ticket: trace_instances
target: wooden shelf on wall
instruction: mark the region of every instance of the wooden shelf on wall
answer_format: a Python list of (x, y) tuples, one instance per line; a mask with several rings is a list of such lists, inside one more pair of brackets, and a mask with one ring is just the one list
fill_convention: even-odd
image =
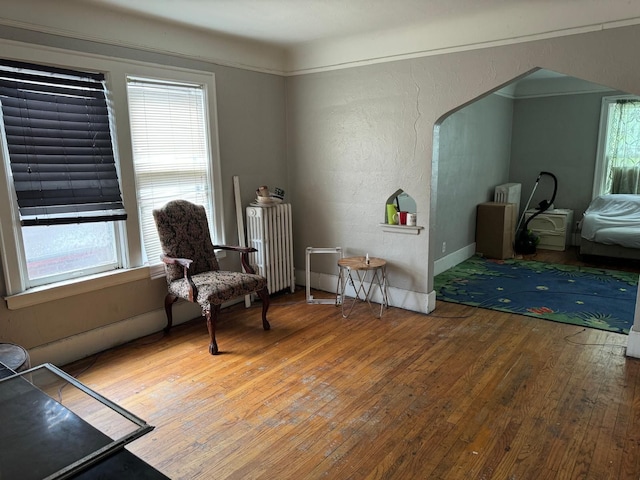
[(392, 233), (409, 234), (417, 235), (425, 228), (422, 226), (417, 226), (397, 225), (381, 223), (378, 225), (386, 232)]

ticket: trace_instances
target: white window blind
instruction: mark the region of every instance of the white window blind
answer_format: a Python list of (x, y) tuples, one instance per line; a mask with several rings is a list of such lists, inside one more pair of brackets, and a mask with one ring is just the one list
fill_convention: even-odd
[(160, 263), (161, 248), (151, 211), (174, 199), (183, 199), (205, 206), (211, 227), (212, 212), (210, 168), (210, 151), (208, 141), (205, 92), (202, 86), (164, 82), (130, 76), (127, 84), (134, 166), (141, 228), (148, 264)]

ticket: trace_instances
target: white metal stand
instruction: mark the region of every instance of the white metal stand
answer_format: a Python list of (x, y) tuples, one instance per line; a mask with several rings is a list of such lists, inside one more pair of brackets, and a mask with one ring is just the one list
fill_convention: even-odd
[(342, 247), (330, 247), (322, 248), (306, 247), (306, 276), (305, 280), (306, 290), (306, 301), (310, 304), (331, 304), (340, 305), (342, 302), (342, 295), (336, 292), (336, 298), (334, 299), (326, 298), (328, 299), (314, 299), (311, 293), (310, 268), (310, 254), (338, 254), (342, 258)]

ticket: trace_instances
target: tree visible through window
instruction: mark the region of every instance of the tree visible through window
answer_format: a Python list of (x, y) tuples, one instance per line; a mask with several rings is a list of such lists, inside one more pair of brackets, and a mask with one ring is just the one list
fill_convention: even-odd
[(596, 169), (596, 181), (600, 184), (595, 186), (594, 195), (611, 193), (618, 194), (640, 194), (640, 99), (629, 97), (604, 97), (603, 102), (599, 156)]

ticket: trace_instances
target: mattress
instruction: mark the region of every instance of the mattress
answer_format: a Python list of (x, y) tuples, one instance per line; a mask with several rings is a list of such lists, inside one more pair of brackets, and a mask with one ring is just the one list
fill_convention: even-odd
[(640, 229), (627, 227), (616, 227), (612, 228), (608, 228), (600, 229), (596, 232), (594, 240), (595, 242), (607, 245), (619, 245), (631, 248), (640, 248)]
[(585, 212), (582, 222), (581, 237), (587, 240), (608, 245), (619, 245), (630, 248), (640, 248), (640, 195), (620, 194), (612, 194), (596, 197)]

